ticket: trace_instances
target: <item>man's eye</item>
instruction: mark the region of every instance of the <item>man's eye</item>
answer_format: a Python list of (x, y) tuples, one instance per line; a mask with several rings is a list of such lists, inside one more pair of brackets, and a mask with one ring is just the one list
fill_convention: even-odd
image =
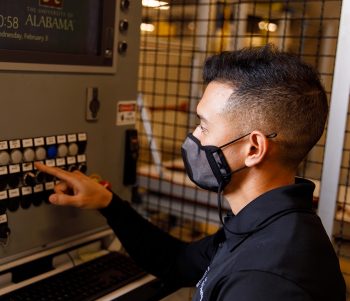
[(207, 129), (201, 125), (199, 125), (200, 129), (202, 133), (206, 133), (207, 131)]

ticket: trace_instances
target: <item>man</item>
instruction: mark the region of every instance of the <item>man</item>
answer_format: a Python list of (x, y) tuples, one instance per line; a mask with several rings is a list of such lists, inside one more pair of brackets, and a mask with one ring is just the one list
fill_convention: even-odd
[[(71, 173), (37, 164), (37, 168), (62, 180), (50, 197), (52, 204), (100, 209), (130, 255), (142, 266), (168, 283), (177, 286), (198, 286), (193, 300), (230, 300), (241, 301), (322, 300), (345, 301), (345, 286), (336, 255), (319, 219), (312, 209), (313, 184), (309, 181), (295, 178), (297, 167), (323, 133), (328, 109), (326, 95), (316, 72), (293, 55), (280, 52), (270, 46), (226, 52), (213, 56), (206, 61), (203, 74), (207, 86), (197, 108), (200, 123), (192, 134), (187, 137), (182, 147), (183, 158), (188, 175), (200, 187), (218, 192), (220, 214), (221, 193), (226, 197), (232, 211), (226, 218), (222, 228), (216, 234), (192, 243), (186, 243), (169, 236), (145, 220), (132, 209), (128, 203), (79, 172)], [(67, 191), (74, 191), (68, 196)]]

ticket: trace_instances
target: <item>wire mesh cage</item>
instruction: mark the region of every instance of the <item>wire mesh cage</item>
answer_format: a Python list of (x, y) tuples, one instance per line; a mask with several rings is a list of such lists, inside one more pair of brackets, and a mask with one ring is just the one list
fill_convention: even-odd
[[(138, 190), (142, 204), (142, 210), (153, 222), (172, 234), (185, 240), (193, 240), (215, 231), (219, 225), (216, 194), (196, 188), (186, 176), (182, 162), (180, 149), (186, 135), (194, 129), (197, 123), (196, 108), (204, 89), (202, 81), (202, 66), (207, 57), (217, 52), (264, 45), (270, 43), (282, 50), (295, 53), (308, 63), (318, 69), (329, 99), (332, 92), (332, 84), (342, 1), (334, 0), (264, 1), (248, 1), (179, 0), (149, 1), (143, 0), (139, 77), (138, 118), (137, 126), (141, 145), (138, 172)], [(338, 253), (342, 256), (350, 255), (344, 242), (350, 232), (346, 232), (346, 223), (350, 221), (350, 199), (349, 195), (350, 177), (350, 122), (348, 128), (344, 145), (344, 153), (336, 219), (335, 235)], [(316, 185), (314, 196), (316, 208), (319, 195), (327, 128), (324, 134), (299, 167), (298, 175), (313, 180)]]

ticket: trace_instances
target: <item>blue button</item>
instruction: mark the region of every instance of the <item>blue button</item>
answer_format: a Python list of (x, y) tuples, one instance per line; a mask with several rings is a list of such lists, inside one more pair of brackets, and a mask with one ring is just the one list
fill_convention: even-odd
[(49, 146), (47, 150), (47, 155), (48, 159), (51, 159), (56, 158), (57, 154), (57, 147), (55, 146)]

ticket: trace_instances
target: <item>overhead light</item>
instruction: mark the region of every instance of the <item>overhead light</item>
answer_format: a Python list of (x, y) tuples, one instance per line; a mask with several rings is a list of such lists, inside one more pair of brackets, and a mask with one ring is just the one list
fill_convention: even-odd
[(156, 27), (152, 24), (148, 23), (141, 23), (140, 27), (141, 31), (146, 32), (153, 32), (155, 28)]
[(258, 24), (260, 30), (262, 30), (271, 32), (275, 32), (277, 29), (277, 24), (268, 22), (269, 21), (260, 21)]
[(170, 8), (170, 6), (168, 5), (164, 5), (154, 8), (156, 9), (165, 10), (169, 10)]
[(142, 0), (142, 5), (145, 7), (149, 7), (163, 9), (169, 9), (168, 2), (155, 0)]

